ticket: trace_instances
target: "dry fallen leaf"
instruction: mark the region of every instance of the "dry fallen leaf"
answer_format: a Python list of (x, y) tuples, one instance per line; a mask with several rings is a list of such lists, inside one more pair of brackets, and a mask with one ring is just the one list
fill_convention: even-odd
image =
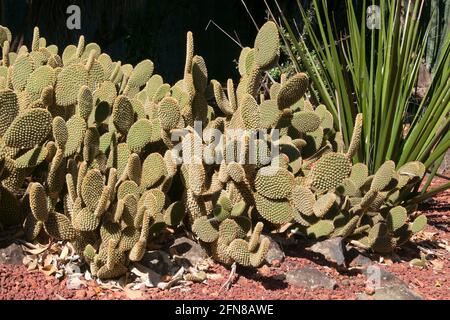
[(22, 246), (23, 251), (29, 254), (36, 255), (38, 255), (46, 251), (50, 248), (51, 244), (46, 245), (44, 246), (39, 244), (37, 245), (28, 244), (27, 242), (27, 244)]
[(45, 266), (39, 269), (45, 274), (45, 275), (50, 276), (57, 272), (58, 270), (52, 265), (48, 265), (46, 266)]
[(64, 246), (63, 251), (62, 249), (60, 256), (58, 257), (62, 260), (65, 260), (68, 256), (69, 252), (69, 248), (66, 246)]
[(46, 256), (44, 260), (44, 267), (46, 267), (52, 265), (53, 265), (53, 255), (50, 255), (50, 254)]
[(27, 266), (27, 270), (30, 271), (35, 270), (38, 266), (38, 264), (36, 260), (34, 260), (30, 262)]

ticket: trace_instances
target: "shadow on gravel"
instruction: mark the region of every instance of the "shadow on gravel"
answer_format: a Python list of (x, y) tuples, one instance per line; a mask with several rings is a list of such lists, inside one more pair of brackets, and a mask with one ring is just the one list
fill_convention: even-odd
[(253, 281), (258, 282), (267, 290), (271, 290), (273, 291), (286, 289), (289, 285), (284, 281), (284, 277), (280, 279), (279, 275), (263, 276), (255, 271), (248, 268), (237, 268), (237, 274), (246, 278)]
[[(306, 249), (311, 246), (311, 243), (300, 242), (299, 244), (290, 246), (285, 248), (286, 250), (286, 256), (305, 259), (310, 261), (317, 265), (332, 268), (337, 270), (341, 274), (349, 276), (355, 276), (360, 272), (357, 270), (349, 270), (342, 266), (340, 266), (333, 262), (326, 260), (322, 254), (313, 252)], [(346, 260), (350, 257), (346, 256)]]

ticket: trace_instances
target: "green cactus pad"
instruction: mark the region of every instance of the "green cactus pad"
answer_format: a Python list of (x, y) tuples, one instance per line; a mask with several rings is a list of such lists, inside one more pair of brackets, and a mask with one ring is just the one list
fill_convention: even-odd
[(77, 113), (86, 121), (87, 121), (92, 111), (93, 107), (93, 96), (91, 91), (88, 86), (84, 85), (79, 90), (77, 97)]
[(10, 192), (6, 187), (0, 186), (0, 221), (3, 227), (14, 226), (20, 225), (24, 217), (21, 210), (19, 201), (16, 198), (14, 194)]
[(93, 97), (94, 103), (102, 102), (107, 102), (109, 106), (112, 106), (114, 102), (117, 97), (117, 90), (115, 86), (115, 84), (110, 81), (105, 81), (99, 85), (98, 89), (94, 91)]
[(159, 75), (155, 74), (149, 79), (146, 85), (145, 91), (146, 91), (148, 97), (151, 98), (152, 98), (158, 89), (162, 86), (164, 82), (162, 77)]
[(49, 66), (42, 66), (33, 71), (33, 72), (30, 76), (27, 81), (26, 88), (25, 86), (26, 91), (30, 93), (34, 101), (39, 98), (43, 89), (49, 86), (53, 87), (55, 83), (56, 79), (56, 74), (53, 68)]
[(54, 135), (56, 146), (59, 148), (64, 149), (67, 143), (68, 139), (68, 129), (66, 125), (66, 123), (63, 118), (62, 118), (58, 116), (54, 118), (53, 117), (52, 127), (53, 137)]
[(395, 163), (392, 161), (386, 161), (377, 171), (373, 178), (371, 185), (371, 189), (378, 191), (382, 191), (389, 185), (391, 181), (394, 177), (395, 171)]
[(65, 107), (76, 104), (79, 90), (83, 85), (87, 84), (88, 78), (88, 73), (86, 69), (81, 65), (76, 64), (65, 67), (58, 75), (56, 82), (55, 90), (56, 104)]
[(230, 211), (231, 216), (236, 217), (240, 216), (244, 213), (247, 206), (245, 202), (246, 201), (239, 201), (239, 202), (235, 204), (232, 208), (231, 213)]
[(127, 195), (131, 194), (132, 195), (138, 195), (139, 193), (139, 186), (133, 181), (127, 180), (120, 184), (120, 185), (117, 191), (117, 199), (122, 199)]
[(94, 169), (88, 171), (86, 175), (83, 179), (81, 190), (81, 196), (84, 202), (91, 212), (95, 211), (103, 189), (103, 176), (99, 170)]
[(262, 128), (266, 128), (266, 129), (270, 128), (275, 127), (278, 122), (280, 119), (282, 114), (280, 110), (278, 108), (276, 100), (266, 100), (262, 102), (261, 103), (259, 109), (260, 109), (261, 125)]
[(166, 94), (170, 92), (170, 85), (168, 84), (162, 84), (155, 92), (151, 98), (151, 100), (155, 103), (159, 103), (166, 95)]
[(387, 218), (387, 223), (390, 229), (390, 230), (395, 231), (399, 229), (405, 225), (407, 218), (407, 212), (405, 208), (401, 206), (397, 206), (389, 210), (389, 212)]
[(238, 64), (238, 69), (241, 76), (242, 76), (246, 75), (249, 69), (246, 67), (248, 67), (247, 60), (249, 53), (254, 50), (248, 47), (244, 47), (241, 52), (239, 57)]
[(394, 238), (390, 236), (385, 236), (387, 237), (382, 237), (378, 238), (372, 246), (371, 246), (373, 250), (374, 251), (378, 253), (385, 254), (390, 253), (394, 250), (397, 245), (397, 240)]
[(368, 234), (368, 238), (369, 242), (370, 245), (374, 243), (378, 238), (387, 237), (389, 231), (387, 225), (383, 223), (377, 223), (371, 228)]
[(105, 222), (101, 224), (100, 231), (100, 235), (102, 242), (103, 242), (107, 243), (110, 239), (119, 240), (121, 236), (121, 230), (120, 225), (110, 222)]
[(255, 99), (249, 94), (245, 94), (242, 98), (240, 102), (240, 113), (242, 118), (243, 124), (245, 129), (250, 130), (252, 129), (255, 130), (259, 129), (261, 126), (261, 119), (258, 105)]
[(326, 220), (321, 220), (307, 228), (307, 235), (316, 239), (317, 239), (328, 236), (332, 233), (334, 229), (334, 225), (332, 221)]
[(138, 184), (140, 181), (142, 173), (142, 166), (140, 158), (138, 154), (132, 153), (134, 154), (131, 154), (128, 160), (127, 167), (127, 174), (129, 179)]
[(256, 207), (259, 213), (263, 218), (271, 223), (278, 225), (284, 224), (290, 222), (293, 217), (293, 209), (289, 202), (285, 200), (271, 200), (264, 197), (256, 193), (255, 198)]
[(350, 179), (352, 180), (355, 185), (356, 188), (358, 189), (362, 187), (366, 181), (368, 177), (368, 166), (362, 163), (353, 164), (350, 175)]
[(134, 123), (131, 127), (128, 133), (127, 138), (127, 144), (130, 151), (135, 152), (141, 152), (148, 144), (152, 142), (152, 130), (154, 130), (153, 126), (151, 121), (147, 119), (140, 119)]
[(151, 153), (145, 160), (143, 164), (142, 171), (143, 173), (141, 181), (141, 187), (147, 189), (153, 186), (163, 178), (167, 173), (165, 166), (165, 163), (163, 158), (160, 154), (156, 153)]
[(345, 178), (342, 183), (341, 186), (338, 187), (339, 191), (345, 196), (350, 196), (355, 197), (353, 196), (358, 196), (358, 190), (354, 182), (349, 178)]
[(270, 242), (268, 238), (264, 238), (261, 242), (258, 249), (256, 253), (251, 253), (250, 258), (250, 262), (252, 267), (258, 268), (264, 261), (269, 250), (269, 248)]
[(49, 215), (47, 201), (46, 193), (44, 188), (41, 184), (37, 183), (33, 183), (30, 188), (29, 191), (30, 196), (29, 197), (31, 211), (35, 219), (38, 221), (44, 222), (47, 221)]
[(423, 230), (427, 225), (427, 218), (425, 215), (421, 215), (417, 217), (410, 226), (410, 228), (413, 233), (417, 233)]
[(41, 109), (29, 109), (20, 114), (11, 124), (3, 136), (4, 141), (7, 146), (17, 148), (31, 148), (43, 141), (51, 131), (52, 116), (47, 110)]
[(90, 127), (92, 128), (88, 128), (85, 132), (83, 144), (83, 158), (86, 162), (91, 163), (92, 163), (97, 155), (99, 150), (100, 140), (100, 136), (98, 131), (96, 127)]
[(237, 163), (229, 163), (227, 166), (227, 172), (228, 174), (234, 182), (240, 183), (241, 182), (245, 179), (245, 172), (242, 166), (243, 165), (241, 165)]
[(18, 99), (16, 93), (11, 90), (7, 89), (0, 91), (0, 110), (1, 114), (0, 121), (0, 137), (4, 135), (8, 128), (17, 116), (19, 112), (19, 108)]
[(300, 100), (305, 94), (309, 84), (309, 79), (307, 75), (303, 73), (298, 73), (292, 77), (285, 83), (281, 87), (278, 94), (277, 99), (279, 109), (282, 110), (290, 107)]
[(228, 244), (232, 241), (237, 238), (243, 238), (247, 234), (251, 227), (251, 223), (249, 219), (245, 217), (240, 217), (233, 219), (227, 219), (221, 222), (219, 228), (219, 237), (221, 241)]
[(69, 218), (62, 214), (54, 212), (51, 212), (49, 215), (47, 220), (44, 225), (46, 232), (51, 236), (56, 239), (61, 240), (69, 240), (74, 239), (76, 234), (75, 230), (72, 226)]
[(261, 69), (270, 68), (278, 59), (280, 51), (278, 30), (276, 25), (273, 21), (269, 21), (262, 26), (259, 31), (255, 40), (254, 45), (255, 50), (254, 57), (256, 65)]
[(319, 125), (325, 129), (333, 129), (334, 125), (334, 121), (333, 116), (328, 110), (325, 105), (321, 104), (315, 109), (316, 114), (320, 117), (322, 123)]
[(83, 208), (83, 209), (76, 213), (72, 219), (73, 226), (76, 230), (81, 231), (93, 231), (97, 229), (100, 223), (100, 219), (96, 217), (93, 211), (92, 211), (88, 208)]
[(423, 163), (417, 161), (413, 161), (407, 163), (398, 169), (399, 178), (399, 182), (397, 186), (397, 188), (401, 188), (413, 180), (418, 180), (418, 179), (423, 177), (425, 173), (426, 169)]
[(361, 200), (360, 205), (363, 209), (367, 209), (371, 207), (377, 200), (378, 194), (378, 192), (372, 189), (370, 189), (364, 196)]
[(144, 60), (135, 66), (135, 67), (131, 73), (128, 83), (129, 86), (139, 88), (145, 85), (152, 75), (153, 74), (154, 66), (153, 62), (147, 59), (148, 60)]
[(321, 123), (321, 119), (320, 118), (316, 113), (309, 111), (302, 111), (294, 113), (293, 117), (291, 121), (293, 127), (297, 130), (302, 133), (312, 132), (316, 131), (319, 127)]
[(129, 99), (122, 95), (115, 99), (112, 111), (112, 120), (115, 126), (120, 133), (125, 134), (128, 132), (134, 121), (134, 112), (133, 107)]
[(192, 60), (192, 73), (194, 84), (194, 86), (197, 92), (204, 92), (206, 89), (208, 82), (208, 74), (206, 64), (204, 60), (201, 56), (194, 56)]
[(32, 241), (37, 238), (43, 228), (43, 222), (39, 221), (37, 221), (32, 215), (28, 215), (26, 219), (23, 226), (26, 239), (30, 241)]
[(316, 200), (314, 195), (309, 188), (297, 185), (293, 188), (292, 193), (291, 201), (295, 209), (299, 211), (300, 214), (307, 216), (311, 216), (314, 214), (313, 207)]
[(48, 150), (46, 147), (36, 146), (36, 147), (28, 151), (16, 159), (15, 160), (15, 167), (18, 169), (24, 169), (36, 167), (46, 160), (46, 159), (48, 155)]
[(319, 129), (313, 132), (308, 133), (304, 136), (304, 140), (308, 143), (306, 145), (302, 150), (302, 154), (303, 158), (308, 158), (312, 156), (321, 149), (323, 143), (324, 135), (323, 128), (319, 126)]
[(128, 268), (123, 265), (119, 264), (116, 264), (113, 269), (109, 269), (106, 265), (102, 266), (97, 272), (97, 277), (101, 279), (112, 279), (117, 278), (127, 273), (128, 269)]
[(24, 55), (18, 57), (12, 66), (11, 77), (11, 82), (15, 91), (23, 91), (25, 88), (29, 77), (32, 73), (34, 69), (34, 62), (32, 58), (28, 55)]
[(248, 267), (249, 266), (251, 266), (250, 257), (250, 252), (248, 248), (248, 242), (242, 239), (234, 239), (230, 244), (227, 250), (228, 255), (236, 262), (240, 265)]
[(177, 127), (181, 117), (180, 110), (177, 100), (171, 97), (166, 97), (160, 101), (158, 111), (158, 115), (162, 129), (169, 131)]
[(259, 170), (256, 176), (255, 183), (255, 187), (257, 192), (267, 198), (272, 199), (285, 199), (289, 197), (292, 191), (292, 187), (294, 182), (294, 177), (288, 170), (281, 168), (266, 167)]
[(320, 197), (319, 197), (313, 206), (313, 211), (316, 216), (317, 217), (321, 218), (325, 216), (333, 207), (336, 202), (337, 198), (335, 194), (333, 193), (328, 193), (324, 195)]
[(359, 216), (354, 216), (343, 226), (339, 228), (336, 229), (334, 233), (334, 236), (345, 238), (349, 237), (355, 230), (358, 224), (359, 220)]
[(140, 261), (144, 255), (146, 250), (147, 242), (146, 240), (142, 239), (140, 239), (133, 247), (130, 252), (129, 255), (130, 262), (131, 261)]
[(68, 132), (68, 138), (67, 143), (65, 147), (65, 151), (64, 155), (67, 157), (74, 155), (80, 147), (84, 139), (85, 130), (87, 126), (85, 120), (78, 115), (74, 115), (68, 120), (66, 124)]
[(113, 147), (110, 153), (108, 160), (107, 166), (111, 168), (112, 167), (116, 168), (117, 170), (117, 175), (120, 176), (122, 175), (125, 169), (130, 155), (130, 151), (126, 143), (119, 143), (118, 145), (114, 146)]
[(177, 201), (173, 203), (165, 210), (164, 215), (164, 220), (167, 225), (175, 227), (179, 225), (184, 218), (185, 216), (185, 209), (184, 205), (182, 201)]
[(204, 165), (200, 164), (193, 163), (188, 165), (187, 170), (188, 168), (188, 176), (187, 185), (190, 190), (196, 195), (200, 195), (204, 190), (206, 175)]
[(210, 222), (206, 216), (202, 216), (194, 221), (192, 228), (193, 232), (204, 242), (209, 243), (213, 242), (218, 239), (219, 233), (219, 232), (217, 228)]
[(356, 117), (351, 141), (347, 152), (347, 157), (351, 158), (356, 154), (359, 148), (361, 142), (361, 138), (363, 126), (363, 115), (359, 113)]
[(325, 192), (332, 189), (337, 187), (342, 183), (344, 179), (348, 177), (351, 171), (352, 166), (350, 161), (344, 154), (331, 152), (325, 155), (316, 162), (311, 172), (312, 179), (312, 187), (321, 192)]

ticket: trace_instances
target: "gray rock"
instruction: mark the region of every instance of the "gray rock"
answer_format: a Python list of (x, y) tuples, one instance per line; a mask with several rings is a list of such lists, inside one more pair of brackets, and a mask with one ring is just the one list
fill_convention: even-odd
[(336, 281), (330, 278), (325, 274), (314, 268), (310, 267), (304, 267), (302, 268), (288, 271), (286, 275), (286, 282), (291, 285), (298, 287), (313, 289), (318, 288), (324, 288), (332, 290), (336, 288)]
[(423, 298), (419, 295), (412, 291), (408, 288), (407, 284), (393, 274), (387, 271), (375, 266), (371, 266), (364, 270), (363, 273), (367, 278), (367, 285), (372, 287), (375, 289), (375, 293), (370, 296), (365, 293), (358, 294), (358, 300), (366, 300), (370, 299), (377, 300), (422, 300)]
[(4, 264), (17, 265), (21, 265), (24, 257), (23, 251), (20, 245), (14, 244), (12, 244), (7, 247), (2, 249), (0, 249), (0, 263)]
[(264, 237), (268, 238), (270, 242), (268, 251), (266, 255), (266, 261), (270, 264), (274, 263), (273, 262), (273, 261), (278, 260), (279, 262), (283, 262), (285, 258), (285, 255), (279, 244), (273, 238), (269, 236)]
[(423, 300), (423, 298), (410, 290), (408, 287), (399, 285), (381, 288), (376, 290), (374, 294), (370, 296), (365, 293), (357, 294), (358, 300)]
[(350, 247), (347, 247), (347, 251), (346, 256), (349, 262), (349, 266), (355, 268), (366, 268), (374, 263), (370, 258), (363, 254), (358, 250), (354, 248)]
[(208, 257), (208, 255), (204, 249), (197, 243), (192, 240), (185, 237), (177, 238), (171, 246), (169, 250), (172, 256), (177, 255), (175, 256), (180, 256), (185, 259), (193, 266), (202, 261)]
[(375, 282), (381, 286), (383, 286), (395, 284), (403, 284), (403, 281), (401, 280), (393, 274), (379, 267), (379, 266), (374, 265), (362, 270), (362, 274), (366, 277), (368, 282)]
[(345, 262), (344, 249), (343, 242), (341, 237), (335, 237), (337, 238), (328, 239), (317, 243), (310, 247), (309, 250), (316, 253), (322, 254), (327, 261), (334, 263), (338, 266), (345, 266)]
[(359, 254), (351, 261), (350, 265), (351, 267), (362, 268), (366, 268), (371, 265), (373, 264), (373, 262), (370, 258), (365, 256), (361, 254)]

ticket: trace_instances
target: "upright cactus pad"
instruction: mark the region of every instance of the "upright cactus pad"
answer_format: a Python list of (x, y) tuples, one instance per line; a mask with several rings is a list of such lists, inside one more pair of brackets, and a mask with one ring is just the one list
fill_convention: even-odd
[(259, 31), (257, 36), (255, 40), (254, 46), (255, 50), (254, 57), (256, 65), (260, 68), (268, 68), (273, 65), (277, 61), (279, 54), (279, 38), (277, 26), (274, 22), (269, 21), (263, 25)]
[(8, 128), (3, 137), (5, 144), (10, 147), (17, 148), (31, 148), (43, 141), (51, 131), (52, 116), (47, 110), (37, 108), (39, 109), (31, 109), (26, 111), (15, 118), (15, 119)]
[(312, 179), (312, 187), (320, 192), (324, 192), (335, 188), (341, 184), (345, 178), (349, 176), (352, 167), (351, 163), (348, 159), (344, 154), (336, 153), (328, 153), (321, 158), (315, 165), (311, 172)]

